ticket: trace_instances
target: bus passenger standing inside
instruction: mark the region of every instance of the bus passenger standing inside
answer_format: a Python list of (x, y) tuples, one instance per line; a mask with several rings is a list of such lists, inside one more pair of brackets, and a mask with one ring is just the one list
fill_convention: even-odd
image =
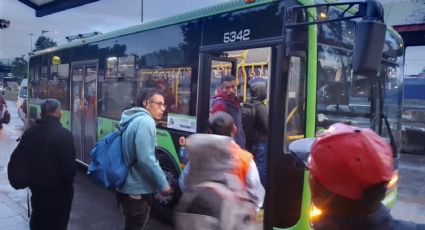
[(120, 206), (125, 216), (125, 230), (139, 230), (144, 229), (150, 214), (152, 199), (153, 194), (160, 192), (164, 195), (170, 195), (171, 189), (155, 155), (156, 141), (156, 122), (160, 121), (165, 111), (164, 97), (158, 91), (152, 90), (140, 92), (136, 99), (136, 107), (124, 111), (121, 117), (120, 127), (127, 127), (122, 135), (123, 149), (123, 157), (127, 165), (131, 165), (128, 176), (123, 186), (117, 189), (117, 198)]
[(61, 112), (61, 105), (59, 101), (55, 99), (46, 99), (41, 106), (41, 119), (36, 120), (35, 125), (24, 132), (24, 138), (27, 148), (31, 150), (28, 155), (29, 187), (32, 193), (31, 199), (32, 209), (33, 210), (30, 221), (30, 226), (31, 230), (65, 230), (68, 224), (74, 192), (73, 183), (76, 172), (75, 163), (75, 149), (73, 143), (73, 137), (70, 131), (62, 127), (60, 122)]
[(212, 105), (211, 114), (219, 111), (226, 112), (231, 115), (233, 119), (237, 129), (237, 133), (235, 137), (235, 141), (240, 147), (244, 148), (246, 147), (245, 142), (245, 135), (242, 126), (242, 120), (240, 107), (240, 103), (236, 95), (236, 91), (235, 78), (231, 75), (226, 75), (221, 78), (221, 88), (214, 97)]
[[(388, 210), (381, 202), (384, 198), (388, 189), (392, 187), (391, 181), (394, 170), (393, 165), (393, 155), (391, 146), (381, 137), (368, 128), (359, 128), (339, 123), (332, 125), (316, 139), (311, 138), (294, 141), (289, 147), (290, 152), (303, 159), (310, 172), (309, 179), (313, 204), (321, 210), (321, 214), (311, 221), (315, 230), (337, 230), (341, 229), (348, 230), (425, 230), (425, 225), (417, 225), (411, 222), (399, 221), (392, 218)], [(305, 159), (306, 153), (310, 153), (309, 159)]]
[(268, 140), (268, 109), (264, 101), (265, 101), (267, 97), (266, 84), (263, 82), (257, 82), (252, 84), (250, 89), (251, 95), (251, 104), (254, 106), (255, 114), (253, 121), (253, 130), (250, 130), (254, 133), (253, 138), (252, 149), (254, 156), (255, 161), (257, 165), (259, 172), (261, 182), (265, 187), (266, 181), (267, 160)]

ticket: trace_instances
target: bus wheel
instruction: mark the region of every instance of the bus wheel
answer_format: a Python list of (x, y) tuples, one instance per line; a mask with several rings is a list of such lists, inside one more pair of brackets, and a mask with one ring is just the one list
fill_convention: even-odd
[(178, 178), (180, 170), (179, 169), (174, 162), (173, 158), (168, 154), (163, 151), (159, 150), (157, 152), (157, 158), (166, 176), (167, 180), (172, 188), (173, 192), (168, 196), (163, 196), (160, 194), (155, 194), (152, 209), (152, 213), (155, 218), (163, 222), (172, 223), (172, 219), (175, 205), (178, 203), (181, 193), (178, 184)]

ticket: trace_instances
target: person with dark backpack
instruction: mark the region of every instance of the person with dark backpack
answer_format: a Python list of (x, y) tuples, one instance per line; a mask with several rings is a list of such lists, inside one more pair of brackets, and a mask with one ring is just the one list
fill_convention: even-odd
[(254, 159), (257, 165), (259, 171), (261, 183), (265, 186), (266, 180), (267, 157), (268, 125), (268, 110), (265, 101), (267, 97), (266, 84), (263, 82), (255, 82), (250, 86), (251, 99), (242, 105), (241, 111), (242, 115), (243, 127), (246, 138), (246, 143), (247, 149), (254, 154)]
[[(70, 131), (62, 127), (60, 122), (61, 112), (61, 105), (59, 101), (55, 99), (46, 99), (41, 105), (41, 118), (37, 120), (35, 125), (24, 132), (22, 139), (12, 155), (9, 164), (10, 172), (8, 172), (9, 179), (13, 187), (18, 189), (28, 187), (30, 188), (32, 194), (31, 199), (32, 213), (30, 221), (30, 230), (62, 230), (66, 229), (68, 224), (74, 192), (73, 184), (76, 171), (75, 154), (75, 150), (73, 142), (73, 137)], [(16, 167), (22, 167), (16, 174)]]

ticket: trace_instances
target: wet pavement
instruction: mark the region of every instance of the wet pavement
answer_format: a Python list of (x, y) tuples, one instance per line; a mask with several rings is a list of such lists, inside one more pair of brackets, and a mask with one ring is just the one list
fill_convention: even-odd
[[(118, 208), (114, 191), (108, 190), (95, 186), (84, 174), (84, 169), (79, 167), (78, 173), (75, 180), (74, 186), (75, 192), (68, 229), (71, 230), (87, 230), (91, 229), (114, 230), (120, 230), (124, 229), (124, 219), (123, 215)], [(15, 190), (9, 185), (7, 177), (7, 165), (11, 153), (18, 143), (15, 141), (22, 133), (24, 129), (23, 122), (18, 118), (16, 104), (11, 101), (7, 101), (8, 109), (11, 114), (11, 122), (0, 131), (0, 230), (22, 230), (29, 229), (28, 225), (27, 210), (27, 190)], [(154, 219), (150, 219), (146, 229), (157, 230), (169, 230), (173, 228)]]
[[(82, 230), (93, 229), (114, 230), (123, 229), (124, 218), (120, 211), (118, 210), (114, 192), (100, 188), (92, 184), (84, 174), (84, 170), (80, 169), (75, 181), (75, 193), (69, 225), (69, 230)], [(16, 104), (11, 101), (7, 101), (8, 107), (11, 114), (11, 122), (0, 131), (0, 229), (5, 230), (21, 230), (28, 229), (27, 206), (27, 190), (15, 190), (9, 185), (7, 177), (7, 165), (11, 153), (17, 144), (16, 140), (22, 133), (24, 129), (23, 122), (18, 118)], [(425, 155), (402, 154), (399, 169), (399, 176), (400, 180), (398, 198), (396, 203), (391, 212), (394, 217), (398, 219), (413, 221), (419, 223), (425, 223), (425, 184), (423, 183), (425, 176)], [(163, 230), (168, 230), (173, 228), (156, 220), (151, 219), (148, 224), (148, 229)]]
[(398, 197), (394, 207), (392, 208), (391, 213), (395, 218), (405, 220), (413, 221), (413, 222), (425, 224), (425, 186), (424, 182), (425, 174), (425, 152), (421, 155), (409, 154), (401, 154), (399, 168), (399, 178)]

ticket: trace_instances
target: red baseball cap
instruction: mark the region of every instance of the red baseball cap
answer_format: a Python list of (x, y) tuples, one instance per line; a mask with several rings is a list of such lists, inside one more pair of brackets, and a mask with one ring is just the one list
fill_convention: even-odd
[[(362, 199), (364, 189), (376, 184), (390, 181), (394, 171), (393, 164), (393, 155), (391, 147), (383, 138), (370, 129), (366, 128), (360, 128), (339, 123), (330, 126), (329, 128), (316, 138), (308, 138), (295, 141), (290, 144), (289, 148), (290, 152), (302, 159), (312, 175), (316, 178), (319, 183), (330, 191), (338, 195), (354, 200), (358, 200)], [(309, 154), (308, 159), (305, 157)]]

